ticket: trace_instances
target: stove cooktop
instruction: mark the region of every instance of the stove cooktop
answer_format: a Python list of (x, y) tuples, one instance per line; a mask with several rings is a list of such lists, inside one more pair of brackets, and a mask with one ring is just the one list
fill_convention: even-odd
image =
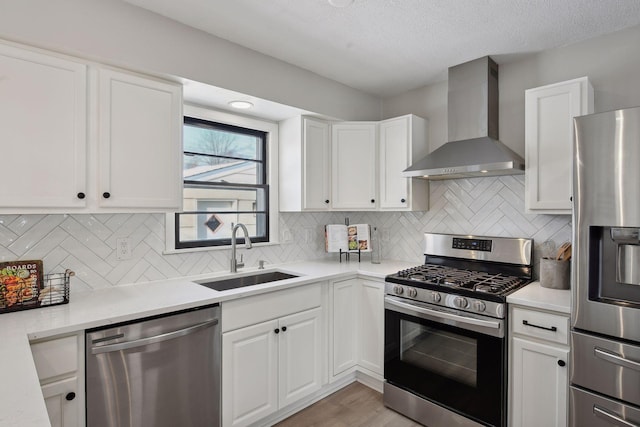
[(479, 271), (475, 271), (437, 265), (430, 265), (427, 264), (400, 271), (394, 275), (400, 280), (405, 279), (409, 284), (419, 288), (423, 283), (432, 289), (436, 288), (442, 288), (442, 291), (459, 289), (463, 289), (477, 293), (493, 294), (498, 296), (505, 295), (511, 291), (529, 282), (516, 276), (512, 276), (499, 273), (490, 273)]

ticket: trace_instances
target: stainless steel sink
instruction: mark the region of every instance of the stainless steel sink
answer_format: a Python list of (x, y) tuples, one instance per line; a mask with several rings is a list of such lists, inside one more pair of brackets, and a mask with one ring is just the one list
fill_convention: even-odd
[(277, 271), (270, 271), (272, 272), (267, 272), (225, 279), (207, 279), (194, 282), (217, 291), (222, 291), (271, 282), (289, 279), (299, 277), (299, 276)]

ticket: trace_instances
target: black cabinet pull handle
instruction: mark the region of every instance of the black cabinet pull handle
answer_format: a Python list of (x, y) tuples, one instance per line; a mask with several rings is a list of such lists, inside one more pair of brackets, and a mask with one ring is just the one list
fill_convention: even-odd
[(104, 192), (103, 194), (103, 198), (107, 199), (111, 197), (109, 196), (111, 196), (109, 192)]
[(330, 201), (327, 199), (323, 202), (326, 204), (329, 204)]
[(70, 392), (66, 394), (65, 398), (67, 401), (71, 401), (75, 399), (76, 395), (75, 392)]
[(279, 334), (280, 330), (280, 329), (277, 328), (273, 331), (277, 334)]
[(85, 197), (85, 193), (84, 192), (81, 192), (77, 193), (77, 198), (82, 199), (86, 198)]
[(554, 326), (550, 327), (546, 327), (533, 324), (530, 323), (526, 320), (524, 320), (522, 321), (523, 325), (529, 326), (541, 329), (550, 331), (555, 332), (557, 331), (557, 328)]
[(401, 200), (401, 203), (405, 203), (406, 201), (403, 197)]
[(375, 199), (371, 199), (371, 203), (375, 203)]
[(562, 360), (558, 360), (557, 363), (560, 367), (564, 367), (566, 364), (566, 362)]
[(287, 328), (286, 326), (283, 326), (282, 329), (283, 332), (286, 332)]

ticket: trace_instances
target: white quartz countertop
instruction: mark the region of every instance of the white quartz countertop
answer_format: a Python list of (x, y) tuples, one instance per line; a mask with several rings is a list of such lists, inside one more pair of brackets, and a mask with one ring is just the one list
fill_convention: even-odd
[(570, 314), (571, 308), (571, 290), (561, 290), (542, 287), (539, 282), (533, 282), (528, 285), (518, 290), (507, 296), (507, 302), (511, 304), (517, 304), (523, 306), (535, 308), (544, 309), (561, 313)]
[[(358, 275), (382, 279), (387, 275), (402, 269), (413, 267), (416, 263), (383, 260), (382, 264), (327, 261), (298, 262), (269, 266), (265, 271), (277, 270), (294, 274), (300, 277), (275, 282), (219, 292), (194, 283), (194, 281), (211, 278), (225, 278), (262, 272), (256, 269), (246, 269), (234, 274), (224, 272), (160, 281), (117, 286), (72, 296), (69, 304), (0, 315), (0, 366), (4, 367), (0, 388), (0, 427), (41, 427), (50, 425), (29, 344), (31, 341), (137, 319), (211, 304), (268, 292), (290, 288), (320, 281), (354, 277)], [(507, 297), (508, 302), (523, 305), (569, 313), (570, 303), (569, 291), (561, 291), (541, 288), (538, 283), (533, 283)]]
[(296, 278), (220, 292), (202, 286), (192, 281), (210, 278), (226, 278), (260, 272), (256, 269), (247, 269), (235, 274), (225, 272), (175, 279), (119, 286), (71, 296), (69, 304), (5, 314), (0, 314), (0, 364), (3, 368), (2, 380), (0, 380), (0, 427), (41, 427), (50, 425), (30, 348), (29, 342), (35, 340), (107, 325), (211, 304), (244, 297), (303, 285), (319, 281), (353, 277), (360, 275), (383, 279), (386, 275), (402, 269), (412, 267), (415, 263), (382, 260), (381, 264), (330, 261), (300, 262), (269, 266), (265, 271), (278, 270), (301, 276)]

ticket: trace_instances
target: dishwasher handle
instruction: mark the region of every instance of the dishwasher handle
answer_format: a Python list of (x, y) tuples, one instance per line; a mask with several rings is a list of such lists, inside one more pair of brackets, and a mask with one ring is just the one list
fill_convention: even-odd
[(219, 323), (218, 319), (214, 319), (209, 321), (201, 323), (182, 329), (150, 337), (130, 341), (95, 347), (91, 347), (91, 354), (100, 354), (110, 352), (123, 350), (148, 345), (165, 341), (188, 335), (213, 326)]

